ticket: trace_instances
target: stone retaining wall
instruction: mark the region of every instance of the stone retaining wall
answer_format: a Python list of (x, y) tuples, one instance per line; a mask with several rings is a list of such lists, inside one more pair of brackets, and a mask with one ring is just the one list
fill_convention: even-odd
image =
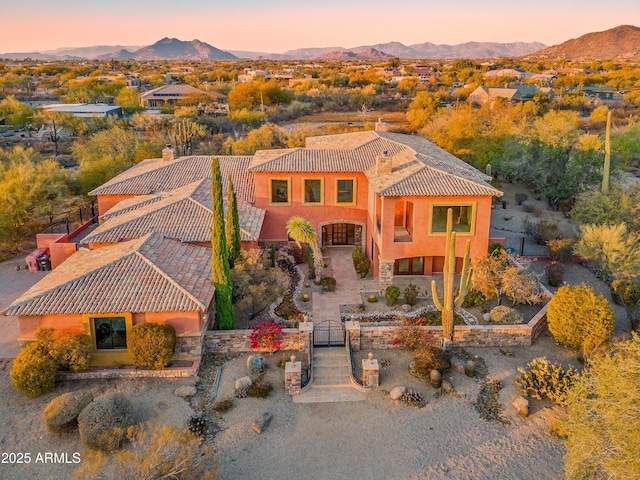
[(175, 354), (174, 358), (179, 359), (191, 359), (200, 358), (202, 353), (203, 335), (197, 334), (198, 335), (184, 336), (177, 336), (176, 341)]
[(81, 372), (76, 373), (66, 372), (58, 372), (58, 380), (74, 380), (97, 379), (124, 378), (145, 378), (150, 377), (165, 378), (191, 377), (196, 375), (199, 367), (200, 360), (194, 360), (190, 367), (171, 367), (160, 370), (148, 370), (131, 368), (111, 369), (91, 369)]
[[(206, 331), (204, 337), (204, 351), (210, 353), (247, 352), (260, 352), (251, 348), (251, 342), (250, 338), (252, 330), (246, 330), (226, 330)], [(299, 350), (300, 346), (300, 338), (299, 329), (295, 328), (286, 328), (282, 330), (281, 339), (282, 343), (279, 350)]]

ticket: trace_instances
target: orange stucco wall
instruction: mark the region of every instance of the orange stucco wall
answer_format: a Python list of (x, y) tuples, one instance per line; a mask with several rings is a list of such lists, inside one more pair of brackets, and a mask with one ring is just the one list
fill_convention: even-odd
[(98, 209), (99, 215), (103, 215), (110, 209), (114, 206), (121, 201), (126, 199), (135, 197), (137, 195), (100, 195), (97, 197), (98, 203)]
[(29, 341), (34, 339), (33, 334), (39, 327), (54, 328), (59, 330), (63, 330), (80, 333), (84, 333), (83, 319), (81, 315), (45, 315), (41, 316), (19, 316), (18, 320), (19, 326), (19, 341)]
[[(266, 210), (265, 218), (260, 236), (260, 241), (280, 241), (287, 240), (286, 223), (291, 216), (298, 215), (303, 217), (312, 223), (318, 232), (320, 232), (320, 224), (333, 221), (365, 223), (367, 207), (367, 180), (363, 173), (329, 173), (321, 175), (317, 175), (302, 173), (256, 173), (255, 178), (255, 206)], [(280, 205), (270, 205), (270, 196), (269, 183), (271, 178), (288, 178), (291, 182), (291, 204), (286, 206)], [(324, 201), (322, 205), (303, 205), (303, 179), (324, 179)], [(355, 205), (341, 205), (336, 203), (336, 179), (356, 178), (356, 200)]]
[(200, 333), (201, 329), (201, 317), (199, 312), (163, 312), (159, 313), (155, 312), (149, 312), (145, 313), (135, 313), (133, 316), (133, 324), (149, 322), (163, 324), (167, 324), (173, 326), (177, 335), (180, 335), (194, 333)]

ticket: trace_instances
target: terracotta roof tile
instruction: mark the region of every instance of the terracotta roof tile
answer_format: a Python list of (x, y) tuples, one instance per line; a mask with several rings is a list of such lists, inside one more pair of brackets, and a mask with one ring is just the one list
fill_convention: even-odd
[[(88, 193), (92, 195), (146, 195), (156, 192), (165, 192), (179, 188), (199, 180), (211, 178), (211, 156), (191, 156), (187, 157), (181, 157), (173, 161), (164, 161), (160, 159), (145, 160)], [(228, 175), (231, 175), (238, 200), (246, 201), (250, 203), (254, 203), (254, 184), (253, 173), (247, 169), (252, 157), (248, 156), (217, 156), (220, 163), (224, 192), (227, 188)]]
[(215, 290), (211, 281), (210, 248), (180, 242), (164, 238), (161, 234), (152, 234), (139, 239), (96, 250), (81, 249), (31, 288), (9, 306), (7, 315), (81, 314), (87, 313), (205, 311), (213, 298)]
[[(205, 179), (166, 193), (141, 196), (136, 198), (137, 202), (129, 202), (121, 208), (119, 203), (101, 218), (107, 220), (83, 240), (83, 243), (113, 243), (140, 237), (153, 232), (159, 232), (170, 238), (186, 242), (209, 242), (211, 238), (210, 234), (212, 201), (210, 179)], [(243, 202), (239, 202), (238, 210), (242, 241), (254, 241), (258, 239), (266, 211)]]

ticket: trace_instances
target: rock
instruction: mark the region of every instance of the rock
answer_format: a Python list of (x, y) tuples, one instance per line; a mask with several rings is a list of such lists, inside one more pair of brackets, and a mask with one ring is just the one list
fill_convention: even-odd
[(462, 374), (463, 373), (465, 372), (465, 366), (463, 362), (461, 361), (454, 361), (452, 364), (452, 368), (457, 372)]
[(258, 374), (264, 371), (265, 367), (265, 356), (257, 354), (259, 355), (250, 355), (247, 359), (247, 367), (252, 374)]
[(411, 306), (408, 304), (404, 304), (401, 306), (401, 310), (406, 313), (410, 311), (411, 310)]
[(235, 394), (236, 398), (246, 398), (249, 388), (253, 383), (249, 375), (244, 377), (240, 378), (235, 381)]
[(174, 394), (178, 396), (183, 398), (187, 398), (192, 396), (195, 395), (195, 394), (197, 390), (195, 386), (184, 386), (177, 388), (174, 392)]
[(529, 414), (529, 401), (525, 398), (521, 396), (516, 396), (512, 402), (512, 404), (516, 409), (521, 417), (526, 418)]
[(442, 376), (441, 374), (438, 370), (434, 369), (430, 371), (430, 385), (434, 388), (440, 388), (442, 383)]
[(465, 364), (464, 373), (469, 377), (474, 377), (475, 375), (475, 364), (476, 363), (471, 360), (470, 360)]
[(442, 381), (441, 384), (440, 389), (440, 393), (442, 394), (446, 394), (450, 393), (453, 389), (452, 385), (450, 382), (446, 381)]
[(264, 412), (254, 419), (251, 426), (252, 426), (253, 430), (259, 434), (261, 434), (264, 430), (269, 424), (272, 418), (272, 414)]
[(482, 314), (483, 320), (486, 322), (490, 322), (491, 320), (491, 314), (488, 312)]
[(406, 391), (406, 387), (402, 386), (396, 386), (390, 391), (389, 395), (392, 400), (398, 400)]

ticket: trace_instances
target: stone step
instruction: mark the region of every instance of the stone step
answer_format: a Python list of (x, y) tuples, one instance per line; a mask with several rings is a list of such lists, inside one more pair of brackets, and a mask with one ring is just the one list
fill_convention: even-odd
[(315, 364), (313, 368), (314, 368), (314, 379), (316, 378), (323, 377), (339, 375), (349, 375), (349, 364), (331, 365), (321, 365)]
[(314, 348), (313, 354), (314, 358), (320, 358), (340, 356), (347, 356), (346, 350), (344, 346), (339, 346), (341, 347)]
[(313, 360), (314, 366), (340, 366), (349, 364), (349, 360), (346, 355), (342, 356), (333, 356), (319, 357), (314, 355)]
[(350, 376), (347, 374), (339, 375), (321, 376), (317, 377), (314, 370), (313, 386), (346, 386), (351, 384)]

